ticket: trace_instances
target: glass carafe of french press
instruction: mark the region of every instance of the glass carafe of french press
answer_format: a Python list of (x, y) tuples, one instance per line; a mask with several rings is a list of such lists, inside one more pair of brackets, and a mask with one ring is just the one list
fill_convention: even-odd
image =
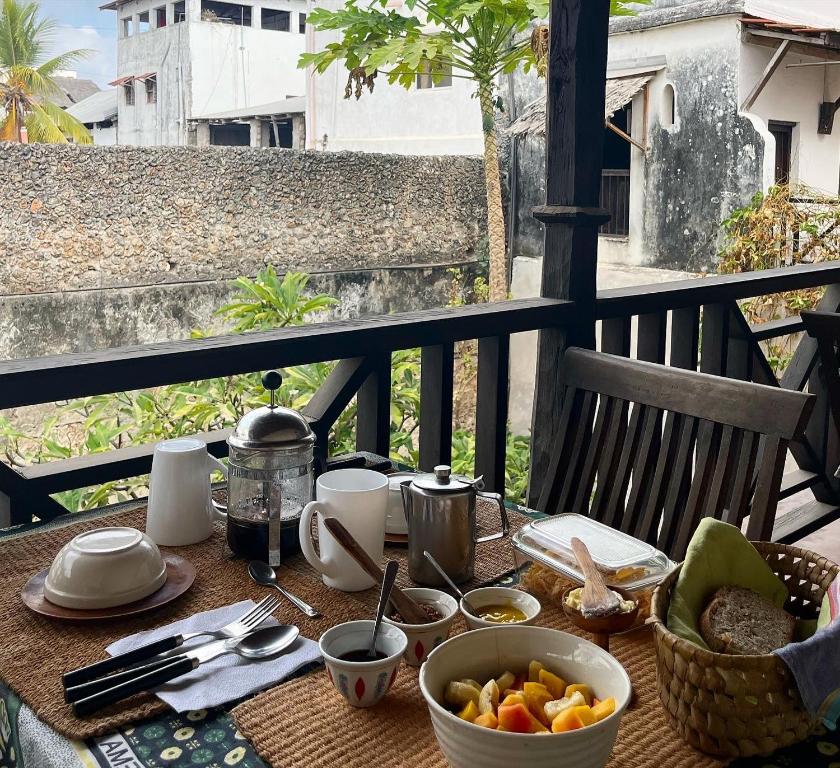
[(275, 404), (275, 393), (283, 381), (278, 371), (268, 371), (262, 378), (263, 385), (270, 393), (270, 404), (256, 409), (244, 415), (228, 439), (229, 453), (228, 501), (227, 510), (227, 542), (231, 551), (242, 558), (262, 560), (273, 566), (280, 565), (281, 559), (299, 550), (298, 524), (303, 508), (313, 498), (313, 453), (315, 437), (306, 420), (299, 412)]

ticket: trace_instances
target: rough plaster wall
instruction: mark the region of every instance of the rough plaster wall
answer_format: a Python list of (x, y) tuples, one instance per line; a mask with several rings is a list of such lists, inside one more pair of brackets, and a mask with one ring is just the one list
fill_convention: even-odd
[(670, 56), (666, 76), (675, 89), (677, 122), (671, 129), (661, 126), (657, 103), (653, 105), (655, 117), (649, 136), (649, 149), (645, 171), (644, 233), (649, 263), (658, 267), (695, 271), (713, 268), (721, 237), (720, 222), (736, 208), (747, 203), (754, 193), (762, 188), (763, 140), (749, 120), (737, 114), (738, 82), (738, 44), (720, 44), (683, 52), (680, 56)]
[(0, 148), (0, 174), (8, 181), (0, 202), (0, 295), (172, 283), (250, 275), (269, 262), (281, 272), (291, 269), (316, 272), (411, 265), (436, 265), (474, 261), (481, 251), (486, 217), (481, 159), (395, 156), (357, 153), (317, 153), (275, 149), (164, 147), (88, 147), (2, 144)]
[[(45, 293), (34, 295), (0, 296), (0, 360), (73, 352), (82, 352), (127, 345), (188, 338), (191, 329), (198, 328), (220, 332), (219, 319), (213, 316), (214, 310), (231, 300), (234, 293), (229, 281), (198, 282), (117, 289)], [(308, 291), (326, 293), (339, 299), (338, 305), (314, 320), (339, 319), (435, 307), (446, 303), (453, 279), (444, 266), (430, 268), (384, 269), (312, 275)], [(472, 280), (476, 276), (472, 267), (465, 270), (465, 279)]]

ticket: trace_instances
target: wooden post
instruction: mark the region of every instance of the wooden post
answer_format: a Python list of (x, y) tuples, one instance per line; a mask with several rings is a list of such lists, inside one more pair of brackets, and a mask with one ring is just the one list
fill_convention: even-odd
[(610, 219), (608, 211), (599, 207), (603, 149), (606, 71), (610, 0), (552, 0), (550, 8), (550, 35), (546, 116), (546, 205), (534, 209), (534, 216), (546, 225), (541, 296), (573, 300), (576, 304), (573, 322), (563, 329), (540, 330), (535, 398), (532, 422), (532, 456), (528, 498), (530, 504), (536, 505), (559, 425), (562, 395), (559, 374), (564, 349), (571, 345), (595, 348), (595, 309), (598, 227)]

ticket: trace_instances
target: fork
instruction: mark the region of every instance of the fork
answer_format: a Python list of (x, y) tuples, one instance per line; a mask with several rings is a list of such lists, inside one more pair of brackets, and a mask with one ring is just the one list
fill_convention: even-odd
[(280, 601), (279, 597), (269, 596), (262, 600), (240, 617), (219, 629), (178, 634), (155, 641), (129, 651), (63, 674), (63, 683), (66, 688), (95, 679), (107, 673), (113, 672), (180, 646), (187, 640), (203, 636), (221, 639), (240, 637), (254, 629), (278, 607)]

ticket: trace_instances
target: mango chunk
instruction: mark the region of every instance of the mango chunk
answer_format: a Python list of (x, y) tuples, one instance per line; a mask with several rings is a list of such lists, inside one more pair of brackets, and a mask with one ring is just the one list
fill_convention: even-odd
[(528, 672), (528, 681), (532, 683), (537, 683), (541, 682), (539, 677), (540, 671), (544, 669), (543, 665), (539, 661), (533, 660), (529, 663)]
[(508, 706), (516, 704), (521, 704), (526, 705), (526, 702), (523, 693), (518, 691), (509, 692), (499, 706)]
[(474, 722), (479, 715), (478, 707), (475, 701), (469, 701), (465, 707), (458, 713), (458, 717), (463, 720), (470, 722)]
[(552, 696), (548, 691), (545, 686), (539, 683), (525, 682), (523, 693), (525, 702), (529, 710), (543, 725), (548, 726), (551, 722), (545, 714), (545, 705), (552, 700)]
[(596, 722), (599, 722), (615, 712), (616, 704), (614, 697), (611, 697), (599, 702), (592, 707), (592, 713)]
[(569, 731), (582, 728), (595, 722), (594, 717), (589, 706), (584, 706), (569, 707), (562, 711), (552, 720), (551, 727), (552, 732), (556, 733)]
[(539, 670), (539, 682), (544, 685), (552, 696), (552, 699), (560, 699), (564, 697), (567, 684), (562, 678), (545, 669)]
[(592, 705), (593, 694), (591, 688), (585, 684), (573, 684), (567, 686), (564, 694), (566, 698), (570, 698), (575, 691), (579, 691), (583, 696), (587, 705)]
[(498, 726), (498, 720), (496, 716), (492, 711), (484, 714), (479, 715), (473, 722), (477, 725), (495, 730)]
[(545, 732), (547, 729), (535, 718), (524, 704), (517, 703), (509, 705), (500, 705), (498, 712), (498, 728), (500, 730), (518, 733), (534, 733)]

